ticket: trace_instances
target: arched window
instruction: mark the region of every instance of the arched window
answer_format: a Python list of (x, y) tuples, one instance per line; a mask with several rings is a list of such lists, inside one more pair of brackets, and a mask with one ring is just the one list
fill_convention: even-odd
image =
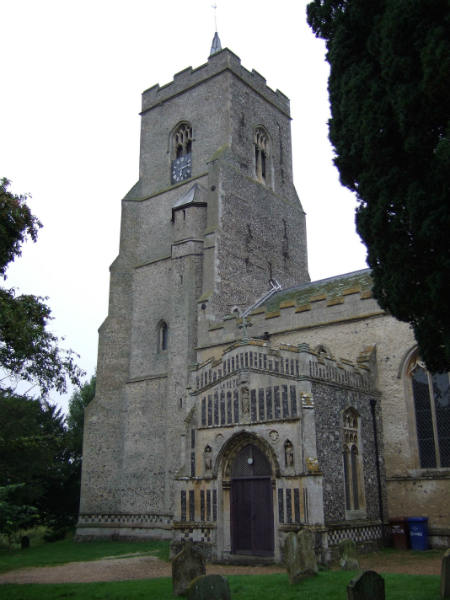
[(343, 463), (344, 473), (345, 495), (347, 517), (351, 517), (354, 511), (359, 511), (364, 508), (364, 495), (362, 471), (362, 463), (360, 449), (360, 419), (358, 413), (351, 407), (344, 411), (343, 416)]
[(256, 127), (254, 135), (255, 167), (255, 171), (256, 179), (267, 186), (269, 179), (270, 144), (267, 132), (261, 127)]
[(414, 403), (415, 419), (420, 468), (450, 468), (450, 382), (448, 373), (436, 374), (429, 373), (417, 354), (411, 362), (409, 370), (409, 377), (411, 378), (412, 392)]
[(169, 334), (169, 328), (166, 322), (162, 321), (159, 326), (159, 330), (158, 349), (161, 352), (166, 351), (168, 348)]
[(171, 143), (172, 164), (171, 173), (171, 181), (173, 185), (192, 176), (192, 144), (193, 140), (192, 133), (192, 129), (191, 125), (187, 123), (183, 123), (173, 132)]

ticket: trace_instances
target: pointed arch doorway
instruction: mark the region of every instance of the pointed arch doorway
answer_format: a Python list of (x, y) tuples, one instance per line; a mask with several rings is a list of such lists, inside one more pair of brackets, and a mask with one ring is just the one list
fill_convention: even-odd
[(233, 464), (231, 476), (231, 543), (232, 553), (239, 555), (274, 556), (274, 529), (272, 484), (271, 486), (272, 469), (269, 461), (262, 451), (253, 444), (247, 444), (238, 454)]

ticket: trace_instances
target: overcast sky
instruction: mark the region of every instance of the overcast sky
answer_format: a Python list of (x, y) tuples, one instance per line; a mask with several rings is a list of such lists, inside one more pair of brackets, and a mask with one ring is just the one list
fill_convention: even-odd
[[(157, 83), (164, 85), (187, 66), (197, 67), (207, 61), (214, 32), (213, 0), (165, 1), (145, 0), (1, 0), (0, 11), (2, 26), (2, 93), (0, 97), (0, 175), (12, 180), (12, 192), (32, 194), (28, 205), (44, 225), (36, 244), (26, 243), (21, 257), (9, 267), (7, 284), (25, 293), (47, 296), (54, 318), (50, 330), (66, 338), (61, 346), (75, 349), (81, 356), (79, 363), (90, 377), (97, 361), (98, 329), (108, 313), (109, 266), (118, 254), (121, 199), (138, 179), (141, 92)], [(222, 44), (240, 57), (242, 65), (263, 75), (272, 89), (280, 89), (291, 101), (295, 185), (307, 216), (310, 276), (314, 280), (365, 268), (365, 249), (354, 230), (355, 198), (340, 185), (327, 132), (329, 113), (327, 89), (328, 68), (323, 40), (317, 40), (305, 22), (306, 0), (217, 0), (218, 31)], [(67, 398), (51, 393), (51, 398), (66, 410)]]

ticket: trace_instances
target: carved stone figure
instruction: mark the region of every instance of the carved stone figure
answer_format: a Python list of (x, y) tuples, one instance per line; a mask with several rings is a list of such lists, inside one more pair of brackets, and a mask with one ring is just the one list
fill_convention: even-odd
[(246, 415), (250, 413), (250, 396), (248, 388), (243, 388), (242, 393), (242, 413)]
[(291, 442), (287, 441), (285, 445), (285, 455), (286, 467), (293, 467), (294, 465), (294, 459), (293, 446)]
[(204, 459), (205, 465), (205, 470), (209, 472), (212, 468), (212, 461), (211, 452), (212, 452), (211, 448), (208, 444), (204, 449), (205, 455)]

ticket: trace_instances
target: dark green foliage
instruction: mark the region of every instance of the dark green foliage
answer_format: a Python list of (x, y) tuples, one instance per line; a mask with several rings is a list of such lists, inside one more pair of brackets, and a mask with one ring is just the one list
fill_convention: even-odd
[(37, 509), (33, 506), (17, 504), (12, 497), (17, 490), (24, 487), (22, 483), (18, 485), (9, 485), (4, 487), (0, 487), (0, 534), (7, 536), (8, 540), (9, 553), (12, 554), (12, 536), (22, 530), (33, 525), (33, 521), (38, 518)]
[(58, 338), (47, 330), (48, 324), (52, 318), (50, 308), (42, 302), (45, 299), (31, 295), (21, 295), (16, 298), (14, 289), (0, 289), (0, 367), (10, 374), (12, 381), (20, 380), (29, 382), (33, 387), (38, 386), (45, 397), (51, 388), (63, 393), (67, 391), (66, 378), (70, 379), (73, 384), (79, 383), (79, 378), (83, 373), (74, 362), (75, 354), (71, 351), (62, 350), (57, 346)]
[(84, 418), (85, 409), (94, 397), (96, 389), (96, 375), (93, 375), (90, 380), (77, 389), (72, 395), (69, 401), (69, 406), (68, 415), (66, 421), (69, 432), (71, 436), (71, 447), (76, 461), (81, 461), (82, 453)]
[(28, 236), (34, 241), (36, 241), (38, 230), (42, 225), (37, 218), (32, 215), (30, 210), (26, 203), (27, 195), (20, 196), (16, 195), (9, 191), (10, 181), (5, 178), (0, 178), (0, 275), (5, 278), (5, 273), (8, 264), (21, 254), (21, 246)]
[(53, 528), (73, 526), (76, 521), (79, 505), (79, 476), (73, 460), (69, 435), (65, 427), (64, 418), (59, 409), (45, 401), (0, 392), (0, 485), (5, 486), (11, 483), (25, 484), (15, 495), (14, 501), (18, 504), (34, 505), (38, 510), (40, 523)]
[(329, 135), (336, 152), (335, 163), (339, 170), (341, 183), (356, 193), (359, 203), (356, 218), (357, 229), (368, 250), (368, 262), (374, 277), (374, 294), (381, 307), (390, 311), (395, 317), (412, 325), (421, 355), (431, 372), (450, 371), (450, 312), (447, 305), (450, 287), (450, 0), (316, 0), (307, 6), (308, 21), (317, 36), (326, 40), (330, 66), (329, 91), (332, 117), (329, 122)]
[[(15, 289), (0, 288), (0, 367), (9, 377), (10, 386), (20, 380), (29, 382), (33, 387), (37, 386), (45, 397), (51, 388), (63, 393), (67, 391), (66, 382), (67, 376), (74, 385), (78, 385), (83, 372), (74, 363), (75, 354), (70, 350), (63, 350), (58, 347), (58, 338), (47, 330), (51, 318), (51, 310), (44, 302), (45, 298), (28, 295), (15, 296)], [(5, 273), (10, 262), (16, 257), (21, 255), (21, 245), (29, 237), (36, 242), (38, 230), (42, 225), (32, 214), (26, 203), (27, 196), (18, 196), (7, 190), (11, 182), (4, 178), (0, 182), (0, 276), (6, 277)], [(4, 376), (0, 383), (0, 389), (5, 389), (4, 380), (9, 378)]]

